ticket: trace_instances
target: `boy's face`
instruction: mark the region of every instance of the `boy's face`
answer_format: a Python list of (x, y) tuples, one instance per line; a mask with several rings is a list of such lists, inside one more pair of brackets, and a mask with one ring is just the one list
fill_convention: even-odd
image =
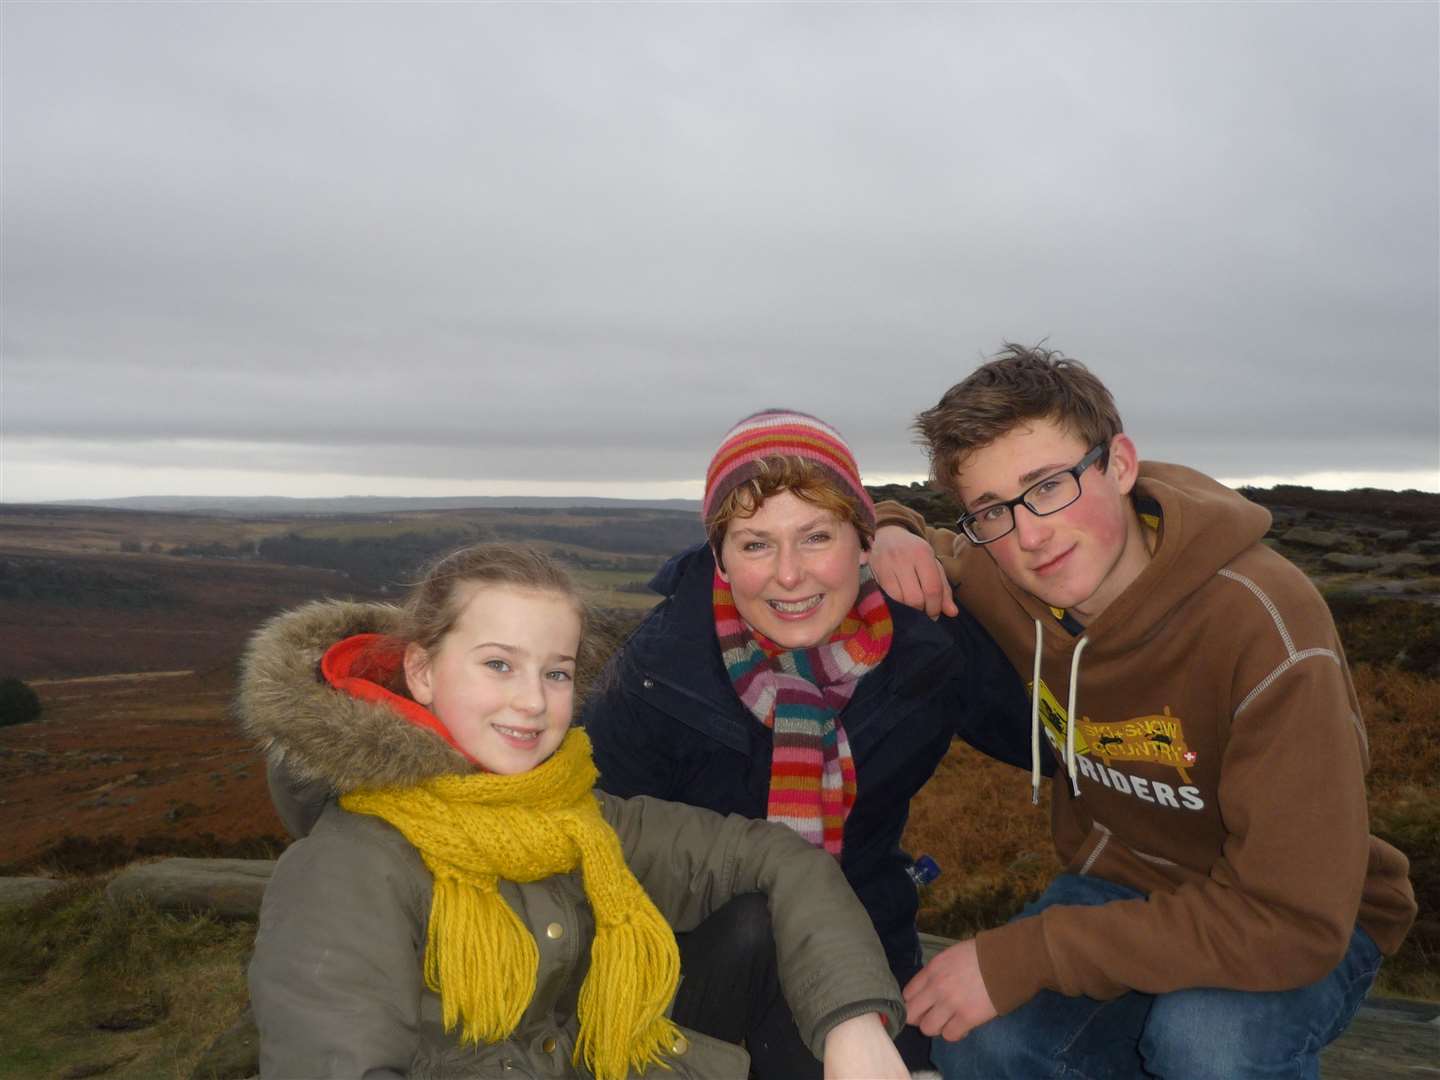
[[(1128, 496), (1134, 485), (1138, 463), (1133, 443), (1123, 433), (1112, 439), (1107, 470), (1092, 466), (1079, 476), (1082, 493), (1076, 503), (1041, 518), (1022, 505), (1014, 507), (1015, 530), (984, 547), (1012, 582), (1051, 606), (1068, 610), (1083, 622), (1094, 620), (1138, 575), (1150, 558), (1140, 526)], [(1037, 482), (1075, 466), (1092, 448), (1052, 419), (1040, 418), (1023, 422), (992, 443), (970, 454), (956, 471), (956, 485), (967, 512), (1016, 497)]]

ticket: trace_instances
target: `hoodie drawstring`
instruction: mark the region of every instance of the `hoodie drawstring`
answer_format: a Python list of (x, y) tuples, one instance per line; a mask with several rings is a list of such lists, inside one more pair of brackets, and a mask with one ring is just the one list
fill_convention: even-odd
[[(1031, 719), (1032, 779), (1032, 804), (1038, 804), (1041, 779), (1040, 752), (1040, 695), (1043, 646), (1043, 624), (1038, 618), (1035, 622), (1035, 642), (1032, 684)], [(1072, 657), (1067, 706), (1065, 764), (1073, 795), (1079, 797), (1075, 750), (1076, 710), (1080, 657), (1088, 642), (1088, 637), (1082, 636), (1077, 640)]]
[(1043, 636), (1043, 629), (1040, 620), (1035, 620), (1035, 638), (1031, 711), (1032, 793), (1032, 805), (1038, 805), (1041, 780), (1040, 747), (1039, 692), (1041, 681), (1041, 667)]
[(1072, 656), (1067, 707), (1067, 726), (1066, 761), (1067, 772), (1072, 788), (1072, 794), (1076, 797), (1080, 796), (1075, 758), (1075, 733), (1078, 722), (1076, 710), (1077, 703), (1078, 675), (1081, 654), (1088, 643), (1088, 637), (1083, 636), (1078, 639)]

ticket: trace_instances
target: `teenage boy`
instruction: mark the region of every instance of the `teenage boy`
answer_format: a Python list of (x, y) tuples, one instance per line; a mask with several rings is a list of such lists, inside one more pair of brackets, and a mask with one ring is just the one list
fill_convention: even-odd
[(1084, 366), (1049, 350), (1008, 345), (917, 420), (938, 483), (965, 509), (956, 532), (930, 529), (905, 507), (882, 503), (871, 567), (890, 596), (933, 612), (954, 606), (940, 569), (1031, 685), (1036, 798), (1043, 729), (1060, 763), (1052, 785), (1052, 834), (1065, 872), (1019, 918), (940, 953), (905, 989), (911, 1022), (935, 1038), (935, 1061), (946, 1077), (1141, 1076), (1172, 1079), (1318, 1076), (1318, 1051), (1344, 1029), (1374, 978), (1382, 955), (1396, 951), (1416, 913), (1405, 856), (1370, 834), (1363, 779), (1369, 755), (1355, 692), (1327, 606), (1300, 570), (1262, 544), (1270, 514), (1195, 470), (1140, 461), (1106, 389)]

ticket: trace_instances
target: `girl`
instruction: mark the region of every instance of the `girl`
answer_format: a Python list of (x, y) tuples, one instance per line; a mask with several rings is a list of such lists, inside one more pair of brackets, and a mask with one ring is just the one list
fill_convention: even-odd
[[(281, 616), (258, 633), (244, 661), (238, 705), (244, 726), (267, 749), (278, 807), (287, 824), (308, 833), (281, 857), (265, 897), (249, 979), (265, 1076), (629, 1077), (657, 1066), (682, 1077), (744, 1077), (747, 1052), (715, 1033), (764, 1046), (777, 1009), (776, 968), (801, 1036), (833, 1077), (907, 1077), (890, 1038), (904, 1021), (903, 1005), (879, 944), (833, 861), (784, 828), (641, 798), (624, 800), (595, 792), (588, 738), (570, 726), (582, 649), (583, 607), (564, 572), (532, 549), (490, 544), (460, 551), (436, 564), (402, 609), (324, 601)], [(681, 957), (671, 928), (689, 931), (742, 893), (765, 893), (772, 925), (758, 947), (722, 943), (719, 954), (746, 952), (757, 977), (738, 995), (715, 956)], [(754, 1005), (738, 1032), (708, 1032), (714, 1000)]]

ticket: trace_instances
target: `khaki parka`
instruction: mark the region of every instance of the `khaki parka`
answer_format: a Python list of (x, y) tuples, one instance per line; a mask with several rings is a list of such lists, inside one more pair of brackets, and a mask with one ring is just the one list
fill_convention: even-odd
[[(384, 633), (395, 627), (395, 608), (327, 601), (273, 619), (254, 637), (244, 663), (237, 706), (243, 728), (266, 749), (277, 807), (288, 828), (302, 836), (280, 859), (264, 900), (248, 984), (261, 1037), (263, 1077), (588, 1077), (571, 1059), (578, 1031), (575, 1004), (588, 964), (594, 921), (578, 872), (525, 884), (501, 881), (501, 895), (534, 934), (540, 957), (535, 992), (514, 1034), (503, 1043), (469, 1048), (443, 1029), (439, 998), (421, 976), (433, 882), (417, 851), (384, 820), (344, 811), (331, 797), (359, 787), (413, 784), (426, 777), (470, 767), (435, 735), (406, 723), (384, 705), (361, 701), (330, 688), (318, 676), (318, 661), (330, 644), (356, 633)], [(819, 1057), (830, 1028), (850, 1017), (878, 1011), (893, 1036), (904, 1022), (904, 1005), (870, 921), (832, 859), (783, 827), (646, 798), (620, 799), (597, 792), (603, 816), (618, 834), (628, 867), (676, 931), (688, 931), (739, 893), (760, 892), (768, 896), (782, 986), (804, 1040)], [(673, 1071), (650, 1069), (647, 1076), (714, 1080), (747, 1075), (748, 1055), (739, 1047), (683, 1028), (666, 1063)]]

